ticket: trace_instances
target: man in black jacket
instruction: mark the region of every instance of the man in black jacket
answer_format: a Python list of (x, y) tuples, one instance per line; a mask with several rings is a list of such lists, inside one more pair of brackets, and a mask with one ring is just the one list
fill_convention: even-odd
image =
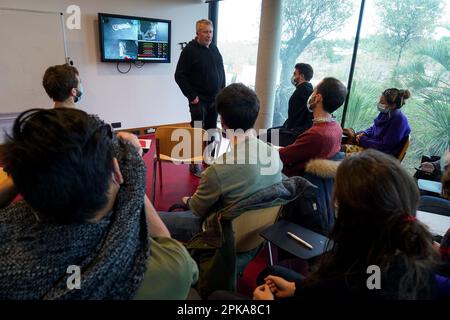
[[(298, 63), (295, 66), (294, 72), (291, 78), (291, 82), (296, 88), (289, 100), (288, 117), (282, 126), (269, 129), (267, 133), (267, 141), (271, 143), (271, 133), (273, 129), (279, 129), (279, 145), (284, 147), (293, 143), (299, 135), (311, 127), (313, 117), (312, 112), (309, 111), (307, 107), (307, 100), (313, 91), (313, 87), (309, 81), (310, 81), (313, 76), (313, 69), (310, 64)], [(264, 140), (262, 135), (259, 137)]]
[[(182, 51), (178, 62), (175, 74), (175, 79), (181, 90), (188, 100), (191, 117), (191, 126), (194, 127), (194, 122), (201, 121), (203, 129), (207, 130), (217, 128), (217, 122), (218, 114), (213, 104), (216, 95), (221, 89), (225, 87), (225, 75), (222, 57), (217, 47), (212, 43), (213, 31), (213, 26), (210, 20), (203, 19), (196, 22), (196, 38), (191, 41)], [(190, 167), (194, 174), (197, 169), (194, 165)]]
[(295, 66), (294, 73), (291, 79), (292, 84), (296, 86), (296, 89), (290, 98), (289, 101), (288, 117), (283, 126), (287, 129), (293, 132), (295, 136), (294, 141), (297, 136), (305, 131), (312, 126), (312, 112), (309, 112), (307, 105), (307, 100), (313, 91), (313, 87), (309, 81), (310, 81), (313, 76), (313, 69), (310, 64), (298, 63)]

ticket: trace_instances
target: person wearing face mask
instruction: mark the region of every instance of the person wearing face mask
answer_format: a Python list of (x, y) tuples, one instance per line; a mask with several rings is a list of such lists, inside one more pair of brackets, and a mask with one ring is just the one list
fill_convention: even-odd
[(45, 72), (43, 79), (43, 86), (49, 97), (53, 99), (55, 108), (65, 107), (68, 108), (76, 108), (76, 103), (79, 102), (83, 94), (83, 88), (78, 70), (74, 67), (67, 64), (57, 65), (49, 67)]
[(411, 131), (407, 118), (400, 110), (411, 94), (408, 90), (402, 90), (395, 88), (385, 89), (380, 97), (377, 107), (380, 113), (374, 120), (374, 124), (369, 128), (363, 131), (357, 132), (350, 128), (344, 129), (344, 133), (348, 138), (348, 142), (341, 148), (347, 153), (352, 153), (361, 151), (368, 148), (375, 149), (395, 157), (398, 155)]
[(310, 82), (313, 76), (313, 69), (310, 64), (299, 63), (295, 65), (294, 72), (291, 79), (291, 82), (296, 88), (289, 100), (288, 118), (282, 126), (292, 131), (296, 138), (300, 134), (308, 129), (312, 126), (312, 114), (307, 111), (306, 104), (308, 99), (313, 91), (313, 87)]
[(299, 135), (311, 127), (313, 118), (312, 113), (308, 112), (306, 103), (314, 88), (310, 82), (313, 76), (313, 69), (311, 65), (304, 63), (296, 63), (293, 74), (291, 78), (291, 83), (295, 86), (295, 90), (291, 96), (288, 103), (288, 117), (282, 126), (270, 128), (265, 136), (261, 135), (259, 138), (268, 142), (274, 143), (271, 138), (271, 133), (274, 133), (273, 129), (278, 129), (279, 139), (278, 145), (283, 147), (292, 144)]
[[(54, 108), (76, 108), (76, 104), (80, 101), (84, 91), (77, 68), (69, 65), (69, 64), (50, 66), (44, 73), (42, 84), (49, 97), (54, 100)], [(0, 181), (0, 207), (12, 201), (17, 196), (18, 192), (10, 175), (5, 179)], [(136, 148), (138, 149), (141, 156), (143, 155), (143, 150), (136, 136), (133, 134), (126, 132), (118, 132), (117, 137), (127, 140)], [(0, 167), (0, 174), (2, 173), (2, 169)]]
[(312, 159), (329, 159), (336, 155), (340, 150), (342, 134), (342, 128), (332, 115), (344, 102), (347, 94), (347, 90), (344, 84), (340, 81), (331, 77), (326, 77), (315, 88), (308, 100), (307, 105), (308, 110), (313, 114), (313, 126), (297, 137), (294, 143), (279, 150), (280, 157), (284, 165), (283, 173), (289, 176), (295, 176), (302, 175), (307, 162)]

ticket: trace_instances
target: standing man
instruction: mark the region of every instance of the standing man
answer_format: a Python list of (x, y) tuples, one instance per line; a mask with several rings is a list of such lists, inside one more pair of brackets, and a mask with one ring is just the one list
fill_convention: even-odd
[[(181, 90), (188, 100), (191, 117), (191, 126), (194, 127), (194, 121), (201, 121), (203, 129), (207, 130), (217, 128), (217, 122), (218, 114), (213, 104), (215, 97), (220, 90), (225, 87), (225, 75), (223, 61), (222, 57), (217, 47), (212, 43), (213, 33), (213, 23), (209, 20), (203, 19), (196, 22), (196, 36), (182, 51), (178, 62), (175, 74), (175, 79)], [(191, 172), (198, 174), (199, 168), (196, 166), (191, 166)]]

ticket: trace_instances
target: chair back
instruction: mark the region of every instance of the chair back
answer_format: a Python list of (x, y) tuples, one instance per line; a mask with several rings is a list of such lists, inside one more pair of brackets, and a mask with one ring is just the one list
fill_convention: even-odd
[(450, 200), (445, 199), (438, 196), (421, 195), (418, 208), (419, 211), (423, 211), (440, 215), (449, 216), (450, 218)]
[(270, 226), (274, 224), (278, 217), (281, 207), (281, 205), (248, 211), (243, 213), (238, 217), (232, 220), (232, 228), (234, 232), (235, 246), (236, 253), (246, 252), (257, 248), (264, 240), (260, 235), (261, 232)]
[(199, 163), (203, 158), (203, 154), (206, 144), (207, 133), (204, 129), (200, 128), (185, 127), (167, 126), (157, 128), (155, 133), (156, 147), (156, 155), (159, 160), (162, 156), (184, 162), (193, 162), (192, 159), (200, 159)]
[(397, 157), (397, 159), (401, 162), (404, 158), (406, 154), (408, 148), (410, 144), (410, 136), (409, 134), (405, 140), (405, 142)]

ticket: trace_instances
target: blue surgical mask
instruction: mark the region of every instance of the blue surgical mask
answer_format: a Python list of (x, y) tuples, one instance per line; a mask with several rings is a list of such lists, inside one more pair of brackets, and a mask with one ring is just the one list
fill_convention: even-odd
[(380, 103), (378, 103), (377, 106), (378, 111), (382, 113), (385, 113), (389, 112), (389, 108), (387, 106)]
[(311, 102), (313, 96), (311, 93), (311, 95), (308, 99), (307, 103), (307, 107), (308, 111), (312, 113), (314, 110), (312, 109), (312, 105), (315, 103)]
[(84, 92), (83, 86), (80, 82), (80, 87), (79, 91), (77, 88), (77, 94), (74, 98), (74, 102), (76, 103), (80, 101), (82, 96)]

